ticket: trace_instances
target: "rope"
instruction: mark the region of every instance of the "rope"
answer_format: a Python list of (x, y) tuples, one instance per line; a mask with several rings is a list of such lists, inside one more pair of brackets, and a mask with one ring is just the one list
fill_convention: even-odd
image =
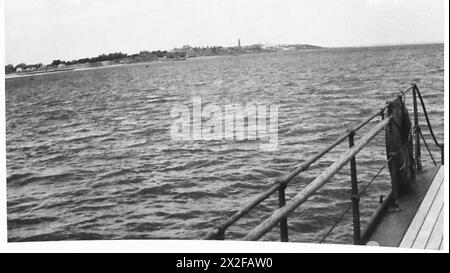
[(361, 197), (363, 193), (364, 194), (367, 189), (374, 181), (380, 174), (383, 169), (387, 166), (392, 159), (394, 157), (390, 157), (381, 168), (377, 173), (372, 179), (372, 180), (368, 182), (370, 183), (367, 183), (365, 187), (362, 189), (358, 195), (358, 197)]
[(436, 146), (441, 147), (441, 143), (440, 145), (435, 135), (432, 128), (424, 102), (418, 87), (416, 85), (414, 86), (419, 98), (421, 102), (422, 107), (426, 120), (430, 133), (433, 139)]
[(325, 240), (331, 233), (338, 224), (342, 221), (344, 217), (350, 209), (351, 207), (350, 205), (352, 204), (350, 201), (348, 205), (347, 203), (347, 206), (345, 210), (339, 218), (334, 224), (328, 231), (321, 239), (319, 242), (319, 243), (323, 243)]
[[(343, 212), (339, 218), (327, 232), (321, 239), (318, 243), (323, 243), (325, 240), (331, 233), (340, 222), (344, 219), (345, 215), (349, 212), (352, 207), (352, 203), (350, 202), (349, 201), (346, 208)], [(363, 193), (364, 194), (367, 189), (375, 180), (389, 163), (392, 159), (392, 157), (390, 157), (378, 171), (375, 175), (366, 185), (363, 189), (363, 190), (358, 193), (358, 197), (361, 197)]]
[(420, 135), (425, 145), (432, 160), (435, 166), (437, 166), (437, 164), (433, 156), (427, 143), (425, 140), (425, 139), (421, 131), (419, 129)]

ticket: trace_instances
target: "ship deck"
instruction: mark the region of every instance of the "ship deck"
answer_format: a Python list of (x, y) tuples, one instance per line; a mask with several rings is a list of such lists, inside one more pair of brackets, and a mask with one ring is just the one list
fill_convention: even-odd
[(416, 182), (410, 190), (398, 199), (399, 203), (399, 207), (390, 206), (386, 209), (374, 231), (368, 239), (371, 244), (376, 244), (382, 246), (423, 249), (439, 250), (443, 249), (443, 215), (444, 193), (444, 166), (428, 169), (416, 175)]

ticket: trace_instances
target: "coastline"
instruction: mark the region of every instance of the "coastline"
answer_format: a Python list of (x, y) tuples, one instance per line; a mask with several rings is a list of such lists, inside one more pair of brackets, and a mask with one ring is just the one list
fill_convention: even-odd
[[(392, 45), (372, 46), (350, 47), (325, 47), (302, 49), (293, 50), (289, 50), (270, 52), (254, 52), (238, 54), (231, 54), (203, 56), (196, 56), (184, 58), (179, 60), (163, 59), (151, 61), (147, 61), (130, 63), (124, 63), (104, 65), (87, 67), (71, 67), (64, 69), (53, 71), (45, 72), (47, 71), (40, 71), (25, 73), (17, 74), (19, 73), (4, 74), (5, 80), (10, 79), (26, 77), (30, 77), (44, 75), (64, 73), (80, 71), (96, 70), (101, 69), (105, 69), (117, 67), (137, 65), (147, 65), (164, 63), (169, 62), (175, 62), (190, 61), (206, 59), (212, 59), (224, 57), (238, 57), (243, 55), (264, 54), (282, 53), (297, 52), (307, 52), (323, 50), (336, 49), (347, 49), (379, 47), (406, 46), (413, 46), (417, 44), (402, 44), (400, 45)], [(430, 45), (439, 44), (439, 43), (426, 43), (425, 45)]]
[(184, 56), (173, 58), (161, 57), (157, 59), (147, 60), (133, 60), (129, 62), (116, 63), (110, 64), (104, 64), (100, 61), (78, 64), (71, 66), (67, 66), (63, 68), (49, 71), (41, 70), (17, 73), (17, 72), (6, 74), (5, 72), (5, 79), (28, 77), (75, 71), (79, 71), (101, 69), (121, 66), (126, 65), (136, 65), (143, 64), (148, 65), (151, 63), (175, 62), (192, 60), (197, 59), (206, 59), (223, 57), (227, 56), (231, 56), (235, 57), (243, 55), (254, 54), (272, 53), (295, 52), (307, 51), (324, 49), (323, 47), (308, 45), (280, 45), (275, 49), (263, 49), (259, 47), (260, 50), (255, 50), (252, 46), (243, 46), (242, 49), (236, 49), (239, 51), (228, 51), (225, 53), (221, 53), (213, 55), (206, 54), (204, 55), (193, 55), (185, 57)]
[(132, 64), (117, 64), (101, 66), (94, 67), (76, 68), (63, 70), (59, 70), (48, 72), (26, 73), (28, 74), (15, 74), (17, 73), (11, 74), (5, 74), (5, 79), (28, 77), (44, 75), (55, 74), (73, 72), (77, 71), (92, 70), (108, 68), (129, 65), (142, 64), (144, 63), (134, 63)]
[(39, 76), (44, 75), (64, 73), (80, 71), (85, 71), (111, 68), (135, 65), (147, 65), (161, 63), (172, 62), (187, 61), (216, 58), (227, 56), (231, 55), (217, 55), (215, 56), (203, 56), (187, 58), (184, 60), (162, 61), (161, 60), (157, 61), (138, 62), (134, 63), (116, 64), (98, 66), (90, 67), (76, 68), (63, 70), (59, 70), (48, 72), (41, 72), (22, 74), (13, 73), (9, 74), (5, 74), (5, 79), (9, 79), (27, 77)]

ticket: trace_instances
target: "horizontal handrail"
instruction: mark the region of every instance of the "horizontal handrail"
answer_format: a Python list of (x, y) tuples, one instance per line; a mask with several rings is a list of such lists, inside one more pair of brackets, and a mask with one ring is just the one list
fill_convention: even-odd
[(282, 219), (286, 217), (294, 210), (303, 203), (328, 181), (333, 176), (341, 169), (362, 149), (381, 131), (383, 130), (390, 121), (391, 117), (389, 117), (381, 121), (359, 140), (353, 147), (348, 150), (337, 160), (301, 191), (291, 199), (291, 201), (281, 208), (276, 210), (272, 215), (265, 220), (248, 234), (242, 239), (246, 240), (258, 240), (274, 227)]

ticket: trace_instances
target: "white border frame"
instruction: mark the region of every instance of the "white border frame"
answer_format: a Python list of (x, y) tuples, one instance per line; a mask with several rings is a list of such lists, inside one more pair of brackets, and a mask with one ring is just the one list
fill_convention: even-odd
[[(166, 240), (122, 240), (100, 241), (72, 241), (50, 242), (7, 243), (7, 214), (6, 177), (5, 96), (5, 86), (3, 81), (0, 88), (0, 179), (1, 183), (0, 190), (0, 252), (61, 252), (65, 253), (84, 252), (134, 252), (165, 253), (193, 253), (204, 252), (217, 253), (221, 252), (228, 253), (242, 252), (247, 253), (282, 253), (286, 252), (293, 253), (312, 252), (327, 253), (342, 252), (346, 253), (355, 252), (389, 253), (410, 252), (438, 252), (434, 251), (379, 247), (344, 245), (263, 242), (222, 241)], [(445, 58), (444, 75), (445, 123), (445, 150), (449, 151), (449, 63), (449, 1), (443, 0), (445, 4)], [(444, 228), (444, 252), (449, 252), (448, 240), (449, 228), (449, 181), (448, 177), (449, 171), (448, 164), (450, 155), (446, 151), (445, 156), (445, 198), (444, 207), (445, 211)], [(0, 36), (0, 60), (4, 65), (5, 55), (5, 2), (0, 0), (0, 28), (2, 32)], [(2, 74), (4, 80), (4, 71), (2, 66)]]

